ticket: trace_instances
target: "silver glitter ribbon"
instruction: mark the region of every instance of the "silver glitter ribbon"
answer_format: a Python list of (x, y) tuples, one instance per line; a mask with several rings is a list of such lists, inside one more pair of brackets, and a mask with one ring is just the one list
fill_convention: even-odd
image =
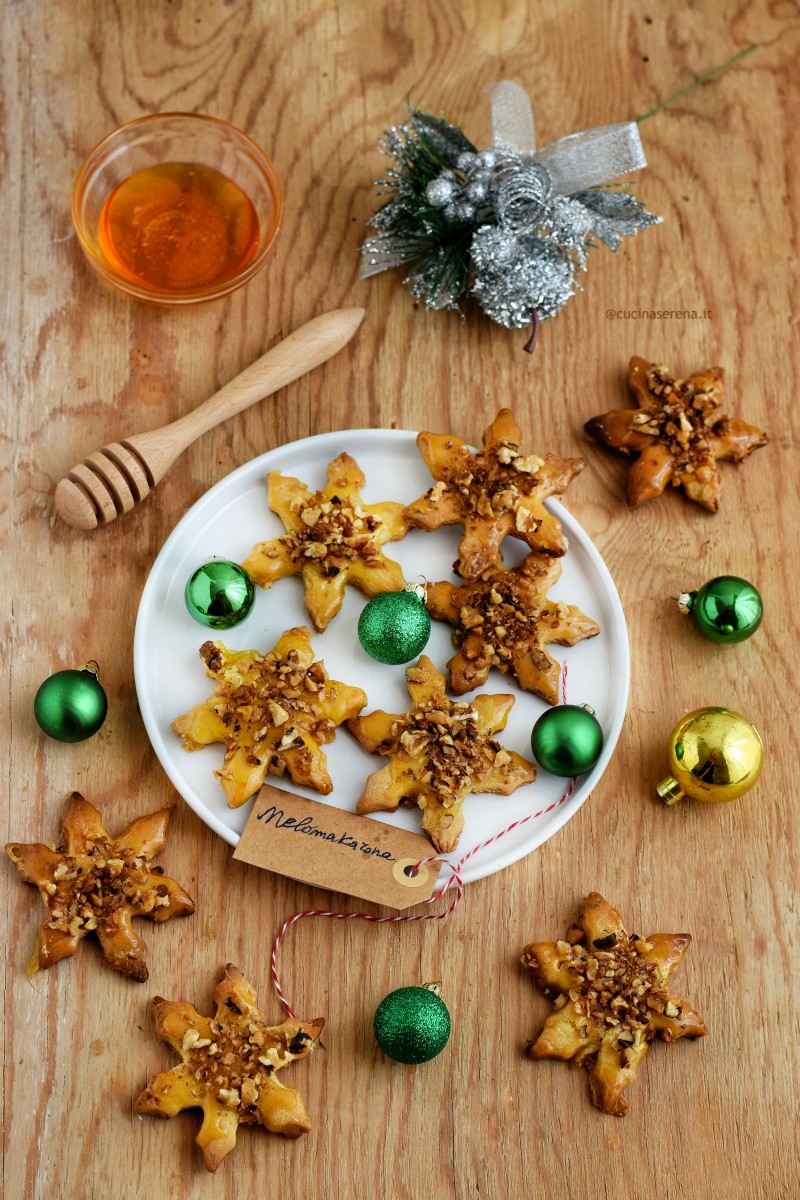
[(504, 80), (485, 89), (490, 96), (492, 108), (493, 146), (509, 150), (544, 170), (550, 182), (551, 195), (567, 195), (604, 184), (647, 165), (646, 159), (636, 122), (627, 122), (594, 128), (567, 136), (536, 151), (533, 114), (529, 97), (521, 86), (509, 80)]

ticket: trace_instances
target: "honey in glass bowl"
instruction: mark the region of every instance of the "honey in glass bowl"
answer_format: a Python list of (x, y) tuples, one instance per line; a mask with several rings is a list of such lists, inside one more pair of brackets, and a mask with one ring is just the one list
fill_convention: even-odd
[(217, 285), (234, 277), (253, 260), (259, 244), (259, 221), (253, 204), (241, 188), (215, 168), (201, 164), (176, 162), (140, 169), (117, 186), (104, 203), (98, 225), (98, 242), (109, 264), (138, 283), (170, 291)]
[(78, 174), (73, 192), (73, 218), (83, 250), (97, 274), (123, 292), (157, 304), (191, 304), (225, 295), (249, 280), (264, 265), (277, 235), (282, 213), (282, 189), (270, 161), (253, 141), (230, 124), (201, 115), (172, 113), (141, 118), (111, 133), (89, 154)]

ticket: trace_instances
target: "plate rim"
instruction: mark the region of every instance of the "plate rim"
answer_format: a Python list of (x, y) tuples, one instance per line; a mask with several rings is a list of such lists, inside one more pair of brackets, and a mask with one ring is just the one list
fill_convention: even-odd
[[(180, 777), (169, 759), (159, 753), (158, 744), (163, 743), (162, 732), (151, 711), (149, 697), (144, 704), (140, 679), (145, 677), (144, 625), (147, 618), (146, 605), (158, 582), (158, 569), (181, 538), (183, 527), (218, 494), (230, 487), (235, 478), (257, 474), (260, 463), (293, 448), (314, 444), (315, 450), (338, 442), (337, 453), (341, 452), (341, 440), (346, 439), (350, 450), (357, 455), (357, 443), (372, 442), (376, 436), (401, 442), (416, 441), (417, 431), (390, 428), (368, 427), (328, 431), (282, 443), (236, 467), (207, 489), (183, 514), (166, 539), (152, 563), (140, 597), (134, 633), (133, 655), (134, 681), (140, 714), (152, 749), (161, 767), (182, 799), (205, 824), (232, 846), (237, 845), (241, 835), (227, 825), (210, 809), (200, 807), (185, 795)], [(479, 860), (460, 872), (463, 883), (472, 882), (493, 875), (531, 854), (559, 831), (589, 799), (603, 775), (617, 744), (627, 710), (630, 686), (630, 642), (622, 603), (610, 571), (594, 542), (571, 512), (560, 500), (551, 497), (546, 502), (548, 508), (555, 509), (567, 527), (570, 539), (575, 538), (605, 584), (607, 596), (618, 617), (611, 629), (602, 631), (617, 637), (620, 653), (616, 663), (620, 686), (614, 692), (609, 728), (600, 758), (592, 771), (580, 778), (573, 795), (549, 807), (551, 818), (546, 837), (529, 846), (526, 842), (501, 849), (484, 870)], [(436, 855), (445, 863), (458, 861), (458, 850), (449, 855)]]

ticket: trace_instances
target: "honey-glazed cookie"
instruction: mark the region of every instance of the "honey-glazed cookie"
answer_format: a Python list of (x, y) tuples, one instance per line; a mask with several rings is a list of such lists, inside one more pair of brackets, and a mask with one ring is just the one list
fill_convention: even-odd
[(284, 576), (301, 575), (305, 589), (305, 603), (316, 630), (321, 633), (342, 607), (346, 583), (351, 582), (369, 597), (402, 589), (405, 583), (400, 566), (386, 557), (380, 549), (386, 542), (401, 540), (408, 531), (402, 504), (391, 501), (365, 506), (360, 497), (366, 479), (354, 459), (344, 452), (328, 465), (328, 483), (323, 490), (312, 493), (304, 483), (275, 470), (268, 475), (268, 506), (279, 516), (288, 532), (282, 536), (257, 544), (242, 565), (254, 581), (265, 589)]
[(531, 553), (517, 568), (492, 568), (480, 579), (459, 585), (442, 582), (427, 585), (427, 606), (431, 616), (453, 624), (461, 634), (460, 648), (448, 663), (451, 691), (458, 696), (485, 683), (491, 667), (513, 674), (522, 689), (534, 693), (550, 704), (557, 704), (561, 666), (545, 650), (548, 643), (571, 646), (600, 632), (600, 626), (576, 607), (547, 599), (547, 592), (559, 578), (562, 568), (560, 560)]
[(221, 641), (206, 641), (199, 651), (209, 677), (217, 681), (212, 696), (172, 722), (173, 729), (182, 737), (185, 749), (192, 751), (220, 741), (226, 748), (222, 770), (216, 772), (231, 808), (240, 807), (261, 788), (267, 773), (281, 777), (286, 771), (294, 782), (328, 795), (333, 788), (321, 746), (333, 740), (337, 727), (360, 711), (367, 701), (363, 690), (329, 679), (323, 661), (315, 661), (307, 627), (296, 627), (284, 633), (270, 652), (228, 650)]
[(723, 480), (716, 461), (728, 459), (739, 462), (769, 441), (765, 433), (739, 419), (720, 415), (723, 402), (723, 369), (715, 365), (684, 379), (672, 379), (667, 367), (633, 356), (629, 366), (629, 387), (638, 407), (634, 409), (614, 410), (586, 422), (585, 429), (591, 437), (629, 457), (636, 456), (628, 475), (627, 504), (634, 508), (662, 494), (668, 484), (683, 487), (687, 497), (713, 512), (718, 511)]
[(288, 1137), (298, 1137), (312, 1128), (299, 1092), (277, 1080), (277, 1072), (297, 1059), (305, 1057), (315, 1046), (325, 1020), (306, 1022), (290, 1019), (277, 1026), (267, 1026), (258, 1005), (255, 990), (234, 965), (228, 964), (214, 992), (215, 1016), (207, 1019), (189, 1001), (169, 1001), (157, 996), (152, 1003), (157, 1035), (180, 1055), (182, 1062), (171, 1070), (155, 1075), (134, 1104), (135, 1113), (173, 1117), (186, 1108), (198, 1107), (203, 1110), (203, 1123), (196, 1139), (208, 1170), (214, 1172), (235, 1145), (239, 1124), (257, 1124)]
[(163, 851), (171, 809), (166, 808), (132, 821), (116, 838), (106, 833), (100, 812), (78, 792), (73, 792), (61, 823), (63, 847), (57, 850), (43, 844), (8, 843), (5, 849), (25, 882), (37, 885), (49, 913), (37, 932), (37, 945), (27, 967), (30, 975), (76, 953), (79, 943), (90, 932), (97, 934), (107, 966), (140, 983), (149, 977), (145, 959), (146, 943), (132, 930), (131, 917), (144, 915), (158, 922), (194, 913), (194, 902), (175, 880), (163, 874), (160, 867), (151, 867), (151, 859)]
[(395, 811), (401, 803), (422, 809), (422, 826), (439, 852), (448, 853), (455, 849), (464, 824), (463, 801), (470, 792), (508, 794), (536, 778), (536, 768), (517, 753), (505, 750), (491, 735), (504, 728), (515, 698), (509, 695), (481, 695), (468, 703), (451, 701), (446, 694), (446, 680), (424, 654), (416, 665), (405, 668), (412, 707), (406, 714), (394, 715), (380, 710), (349, 720), (347, 724), (366, 750), (384, 755), (390, 760), (384, 768), (370, 775), (357, 804), (356, 812)]
[(668, 989), (668, 979), (692, 939), (689, 934), (652, 934), (645, 938), (626, 934), (620, 914), (598, 892), (591, 892), (586, 899), (580, 926), (572, 925), (564, 940), (530, 944), (524, 950), (520, 962), (554, 1001), (555, 1011), (547, 1020), (538, 1038), (527, 1046), (532, 1059), (558, 1058), (588, 1067), (592, 1102), (605, 1113), (624, 1117), (631, 1107), (622, 1092), (634, 1080), (638, 1064), (656, 1035), (668, 1043), (683, 1037), (697, 1038), (708, 1032), (702, 1018), (684, 1001), (675, 997)]
[(404, 509), (408, 524), (427, 530), (460, 523), (465, 527), (459, 550), (458, 571), (467, 580), (477, 579), (487, 570), (499, 564), (501, 543), (506, 536), (516, 537), (541, 554), (561, 557), (568, 547), (560, 522), (544, 508), (543, 500), (552, 495), (560, 496), (585, 465), (584, 459), (565, 459), (549, 454), (544, 458), (520, 454), (521, 432), (510, 410), (504, 407), (483, 435), (483, 450), (475, 455), (466, 443), (453, 436), (423, 432), (417, 436), (418, 449), (437, 483), (425, 495)]

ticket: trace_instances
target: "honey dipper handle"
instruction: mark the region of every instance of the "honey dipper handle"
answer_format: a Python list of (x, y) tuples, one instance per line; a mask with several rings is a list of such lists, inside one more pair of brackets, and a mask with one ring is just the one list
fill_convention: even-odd
[(134, 449), (147, 465), (152, 476), (152, 486), (159, 481), (181, 452), (202, 434), (261, 399), (266, 397), (320, 365), (337, 353), (352, 337), (363, 320), (364, 308), (336, 309), (314, 318), (283, 339), (196, 409), (168, 425), (156, 430), (126, 438), (122, 445)]

